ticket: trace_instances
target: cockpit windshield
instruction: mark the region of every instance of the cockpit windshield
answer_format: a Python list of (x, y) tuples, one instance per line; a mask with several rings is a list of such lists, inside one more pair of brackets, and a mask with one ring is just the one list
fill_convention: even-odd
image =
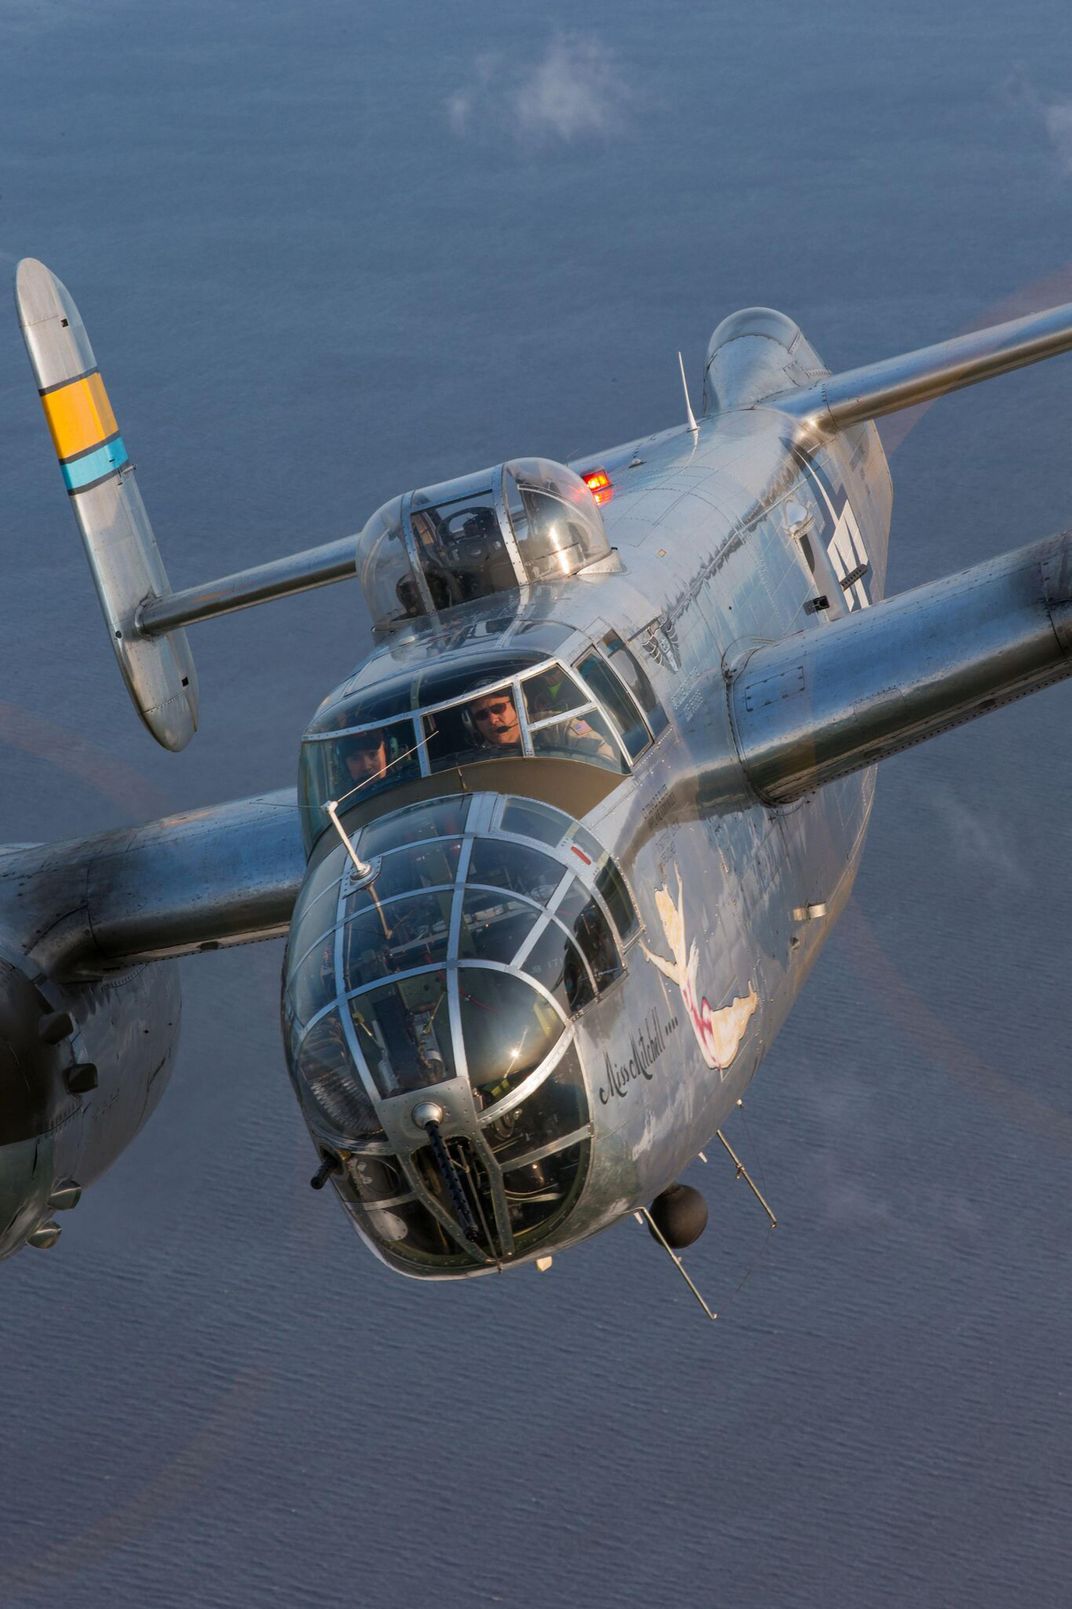
[[(444, 658), (415, 673), (348, 691), (319, 712), (303, 741), (300, 775), (300, 800), (307, 847), (327, 825), (326, 804), (334, 801), (341, 811), (398, 784), (481, 762), (545, 756), (580, 761), (622, 776), (639, 750), (635, 736), (642, 731), (644, 745), (651, 740), (640, 713), (615, 677), (616, 703), (608, 705), (606, 691), (596, 692), (575, 673), (540, 653), (488, 649), (481, 653)], [(626, 725), (618, 706), (629, 705)]]
[[(468, 1180), (472, 1213), (482, 1224), (478, 1256), (497, 1260), (517, 1254), (537, 1232), (544, 1236), (584, 1182), (589, 1134), (587, 1100), (573, 1044), (573, 1021), (623, 975), (625, 949), (638, 932), (635, 911), (619, 870), (586, 830), (557, 809), (531, 800), (476, 793), (420, 803), (374, 821), (356, 834), (353, 847), (374, 875), (362, 879), (340, 847), (318, 865), (302, 892), (291, 929), (284, 1006), (290, 1068), (315, 1135), (333, 1154), (346, 1156), (350, 1206), (368, 1232), (403, 1260), (477, 1256), (460, 1236), (438, 1171), (410, 1131), (397, 1129), (416, 1098), (431, 1090), (452, 1110), (472, 1113), (473, 1132), (452, 1139), (456, 1170)], [(380, 1191), (388, 1185), (407, 1209), (387, 1230)]]

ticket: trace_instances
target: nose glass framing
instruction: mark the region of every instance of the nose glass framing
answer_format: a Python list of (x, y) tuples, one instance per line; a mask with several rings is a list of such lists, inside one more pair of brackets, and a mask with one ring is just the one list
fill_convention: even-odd
[[(543, 1063), (577, 1014), (622, 974), (624, 950), (636, 931), (636, 914), (618, 871), (592, 836), (563, 813), (533, 801), (483, 794), (422, 804), (380, 820), (353, 839), (358, 856), (379, 868), (371, 884), (359, 878), (351, 864), (301, 912), (287, 990), (287, 1008), (306, 1035), (333, 1012), (374, 1102), (456, 1077), (469, 1078), (482, 1113), (513, 1095), (519, 1085), (539, 1076)], [(403, 1017), (409, 1052), (401, 1051)]]
[(485, 1178), (492, 1217), (487, 1245), (511, 1256), (563, 1197), (566, 1164), (581, 1166), (570, 1150), (589, 1135), (587, 1107), (571, 1029), (575, 1017), (623, 974), (623, 951), (637, 932), (635, 911), (619, 872), (589, 833), (559, 810), (530, 800), (484, 794), (423, 803), (380, 819), (354, 838), (355, 849), (380, 868), (372, 885), (357, 878), (351, 866), (315, 890), (298, 915), (285, 1006), (292, 1021), (299, 1082), (310, 1085), (305, 1069), (316, 1056), (318, 1116), (326, 1142), (369, 1157), (379, 1154), (395, 1182), (402, 1176), (456, 1239), (457, 1222), (441, 1202), (411, 1141), (408, 1155), (385, 1156), (397, 1147), (377, 1119), (384, 1103), (460, 1079), (471, 1089), (477, 1131), (451, 1141), (461, 1167)]

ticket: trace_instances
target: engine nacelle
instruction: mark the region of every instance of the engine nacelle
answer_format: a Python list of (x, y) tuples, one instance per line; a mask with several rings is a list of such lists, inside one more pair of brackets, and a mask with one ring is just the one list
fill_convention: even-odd
[(89, 982), (61, 985), (41, 976), (10, 934), (0, 935), (0, 1259), (26, 1245), (50, 1246), (60, 1235), (52, 1214), (76, 1206), (83, 1188), (102, 1174), (134, 1137), (159, 1100), (168, 1079), (177, 1042), (180, 1000), (177, 965), (168, 961), (134, 968)]

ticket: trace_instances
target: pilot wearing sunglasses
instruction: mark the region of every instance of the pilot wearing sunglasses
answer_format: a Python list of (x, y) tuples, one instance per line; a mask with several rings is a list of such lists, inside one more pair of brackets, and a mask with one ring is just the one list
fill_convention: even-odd
[(508, 688), (500, 691), (482, 695), (472, 701), (466, 710), (479, 746), (494, 752), (495, 757), (517, 756), (522, 753), (520, 722), (512, 693)]

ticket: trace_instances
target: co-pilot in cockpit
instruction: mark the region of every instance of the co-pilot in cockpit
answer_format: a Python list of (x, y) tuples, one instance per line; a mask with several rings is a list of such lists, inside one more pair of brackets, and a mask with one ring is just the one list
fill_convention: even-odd
[(438, 773), (509, 760), (575, 760), (609, 774), (603, 793), (627, 772), (666, 727), (666, 718), (642, 666), (618, 635), (610, 631), (596, 644), (574, 653), (570, 668), (535, 645), (527, 650), (499, 643), (433, 655), (405, 670), (385, 651), (375, 656), (319, 710), (304, 739), (300, 775), (303, 827), (308, 848), (327, 824), (325, 801), (337, 801), (342, 813), (355, 802), (366, 804), (385, 791), (414, 785)]

